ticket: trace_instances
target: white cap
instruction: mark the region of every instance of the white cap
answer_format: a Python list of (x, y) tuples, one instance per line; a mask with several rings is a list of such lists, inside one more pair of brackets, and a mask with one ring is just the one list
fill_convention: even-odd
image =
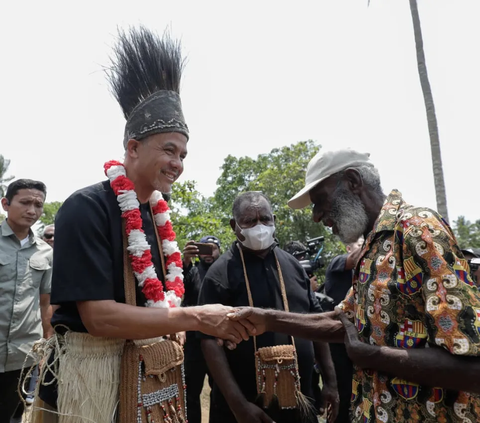
[(365, 164), (373, 165), (369, 159), (370, 153), (362, 153), (349, 149), (343, 149), (332, 151), (321, 151), (312, 158), (307, 167), (305, 182), (305, 187), (301, 190), (293, 197), (288, 201), (288, 205), (294, 209), (300, 209), (308, 206), (311, 202), (309, 191), (322, 181), (335, 174), (350, 167), (354, 167)]

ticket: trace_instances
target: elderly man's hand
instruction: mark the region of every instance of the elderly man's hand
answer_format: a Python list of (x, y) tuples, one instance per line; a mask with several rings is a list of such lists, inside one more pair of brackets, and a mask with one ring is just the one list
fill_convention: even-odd
[(257, 333), (254, 325), (245, 319), (231, 319), (230, 317), (235, 311), (234, 307), (224, 306), (220, 304), (211, 304), (197, 307), (197, 318), (199, 322), (199, 328), (198, 330), (208, 335), (238, 344), (243, 340), (248, 340), (251, 335), (256, 335)]
[(250, 307), (240, 307), (242, 308), (237, 308), (235, 312), (227, 314), (230, 320), (240, 322), (245, 325), (251, 325), (255, 329), (255, 333), (250, 334), (258, 336), (262, 334), (267, 331), (267, 324), (268, 310), (258, 308)]
[(369, 351), (367, 351), (371, 346), (366, 344), (360, 340), (358, 331), (354, 324), (349, 320), (345, 314), (340, 308), (336, 307), (335, 310), (345, 329), (345, 333), (344, 342), (348, 356), (357, 366), (362, 367), (368, 367), (364, 360)]

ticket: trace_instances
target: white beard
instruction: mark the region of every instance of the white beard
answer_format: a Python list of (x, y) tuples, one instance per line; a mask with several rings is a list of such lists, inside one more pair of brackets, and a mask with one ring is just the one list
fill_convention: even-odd
[(342, 242), (346, 244), (355, 242), (366, 232), (368, 224), (368, 217), (363, 204), (358, 197), (347, 190), (339, 187), (335, 191), (333, 195), (334, 198), (332, 206), (332, 210), (329, 217), (334, 221), (338, 230), (338, 236)]

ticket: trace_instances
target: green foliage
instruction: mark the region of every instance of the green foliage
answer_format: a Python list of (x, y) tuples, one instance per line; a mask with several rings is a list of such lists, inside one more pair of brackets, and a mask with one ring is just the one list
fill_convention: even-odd
[(6, 192), (6, 190), (8, 183), (9, 182), (14, 179), (14, 175), (7, 178), (5, 178), (5, 176), (8, 170), (8, 168), (10, 164), (10, 160), (6, 159), (5, 159), (3, 155), (0, 155), (0, 198), (4, 197)]
[(224, 249), (236, 238), (229, 224), (232, 215), (232, 207), (234, 200), (240, 193), (248, 191), (261, 191), (270, 198), (276, 218), (276, 235), (282, 248), (289, 240), (297, 240), (304, 242), (308, 239), (320, 236), (325, 236), (325, 246), (323, 255), (327, 260), (336, 255), (344, 252), (343, 245), (322, 225), (313, 222), (310, 209), (294, 210), (287, 207), (287, 201), (304, 186), (305, 171), (309, 161), (320, 149), (310, 140), (296, 143), (290, 146), (274, 149), (270, 153), (260, 155), (255, 159), (247, 156), (238, 158), (230, 155), (224, 161), (221, 175), (217, 181), (217, 188), (212, 198), (205, 198), (196, 190), (195, 182), (189, 181), (179, 184), (174, 184), (171, 207), (173, 212), (172, 217), (177, 235), (177, 241), (182, 249), (187, 240), (192, 239), (197, 240), (205, 235), (214, 235), (220, 238)]
[(453, 229), (459, 245), (461, 249), (472, 248), (480, 248), (480, 220), (473, 222), (466, 220), (464, 216), (459, 216), (457, 220), (453, 222)]
[(249, 157), (236, 158), (232, 156), (227, 157), (222, 168), (222, 173), (217, 182), (218, 187), (214, 196), (214, 201), (222, 215), (222, 221), (226, 223), (231, 217), (231, 207), (236, 196), (245, 191), (261, 191), (268, 196), (271, 201), (273, 210), (276, 216), (276, 235), (282, 247), (289, 241), (296, 240), (303, 242), (308, 239), (320, 236), (325, 236), (324, 257), (328, 259), (343, 252), (343, 247), (324, 226), (313, 222), (310, 208), (299, 210), (294, 210), (288, 207), (287, 201), (304, 186), (305, 173), (309, 160), (320, 150), (311, 139), (273, 150), (267, 154), (259, 155), (256, 160)]
[(188, 181), (181, 183), (173, 184), (172, 200), (169, 205), (172, 211), (172, 220), (177, 237), (177, 241), (181, 250), (187, 241), (192, 240), (198, 241), (202, 237), (206, 235), (213, 235), (218, 237), (223, 246), (226, 246), (233, 242), (235, 237), (229, 225), (224, 225), (213, 205), (210, 198), (206, 198), (200, 194), (196, 188), (194, 181)]
[(50, 203), (46, 203), (44, 204), (43, 213), (39, 220), (41, 222), (46, 226), (46, 225), (53, 224), (55, 220), (55, 216), (63, 203), (64, 202), (52, 202)]

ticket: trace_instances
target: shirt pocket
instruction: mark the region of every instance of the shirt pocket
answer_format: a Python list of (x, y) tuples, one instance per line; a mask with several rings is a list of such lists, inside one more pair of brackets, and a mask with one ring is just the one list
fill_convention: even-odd
[(12, 281), (15, 277), (16, 272), (15, 265), (16, 258), (15, 255), (10, 255), (0, 252), (0, 282), (5, 282)]
[(28, 265), (26, 270), (24, 284), (26, 290), (30, 287), (35, 289), (39, 288), (42, 279), (46, 271), (50, 269), (50, 265), (47, 260), (43, 258), (31, 257), (28, 262)]

